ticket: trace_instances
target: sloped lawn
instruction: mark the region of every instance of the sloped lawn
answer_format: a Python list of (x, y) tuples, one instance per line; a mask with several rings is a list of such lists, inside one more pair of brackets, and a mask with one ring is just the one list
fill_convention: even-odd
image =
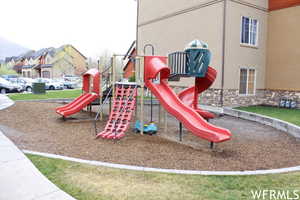
[(180, 200), (184, 199), (195, 200), (246, 200), (253, 199), (251, 191), (260, 190), (283, 190), (292, 192), (300, 189), (300, 172), (295, 173), (271, 175), (247, 176), (211, 176), (189, 175), (180, 175), (159, 173), (141, 172), (98, 167), (55, 159), (51, 159), (38, 156), (27, 155), (42, 173), (60, 188), (79, 200), (117, 200), (121, 199), (140, 200), (161, 200), (165, 199)]

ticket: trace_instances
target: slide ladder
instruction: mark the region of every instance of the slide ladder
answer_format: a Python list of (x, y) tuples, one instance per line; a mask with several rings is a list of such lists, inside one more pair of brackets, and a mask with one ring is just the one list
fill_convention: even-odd
[(115, 93), (113, 101), (112, 108), (110, 114), (109, 119), (103, 131), (97, 134), (95, 138), (116, 139), (120, 139), (124, 137), (125, 135), (125, 131), (127, 131), (129, 127), (132, 116), (135, 109), (136, 100), (137, 92), (137, 86), (135, 85), (127, 85), (119, 84), (121, 85), (116, 85)]

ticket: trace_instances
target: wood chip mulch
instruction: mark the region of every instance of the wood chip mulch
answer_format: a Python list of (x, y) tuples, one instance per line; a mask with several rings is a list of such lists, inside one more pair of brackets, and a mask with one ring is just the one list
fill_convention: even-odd
[[(55, 108), (62, 105), (55, 103), (29, 102), (16, 102), (15, 105), (7, 109), (0, 111), (0, 128), (19, 148), (23, 149), (62, 155), (85, 159), (92, 160), (150, 167), (175, 169), (198, 170), (256, 170), (280, 168), (300, 165), (300, 142), (294, 138), (285, 133), (263, 125), (252, 122), (231, 117), (225, 116), (212, 120), (211, 123), (231, 130), (234, 136), (231, 140), (217, 145), (215, 150), (209, 150), (209, 142), (203, 140), (191, 134), (184, 129), (183, 142), (178, 142), (178, 123), (173, 117), (169, 117), (169, 124), (167, 132), (161, 129), (157, 135), (153, 136), (136, 134), (131, 129), (126, 133), (126, 137), (119, 141), (112, 141), (100, 139), (94, 140), (94, 129), (91, 121), (84, 121), (77, 122), (72, 120), (65, 122), (60, 116), (55, 113)], [(89, 113), (85, 112), (81, 112), (80, 114), (73, 116), (78, 118), (91, 117)], [(101, 131), (107, 122), (104, 119), (103, 122), (98, 122), (97, 126)]]

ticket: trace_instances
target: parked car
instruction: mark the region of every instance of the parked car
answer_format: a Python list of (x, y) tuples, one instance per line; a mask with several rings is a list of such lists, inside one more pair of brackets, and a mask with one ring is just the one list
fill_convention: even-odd
[(1, 77), (8, 81), (15, 79), (16, 79), (20, 76), (13, 74), (9, 74), (11, 75), (1, 75)]
[(33, 82), (36, 80), (29, 78), (22, 77), (18, 79), (22, 86), (23, 86), (23, 90), (28, 92), (32, 92), (33, 84)]
[(74, 81), (71, 81), (63, 79), (56, 79), (53, 81), (55, 81), (59, 82), (63, 84), (65, 89), (73, 89), (78, 87), (78, 82)]
[(22, 91), (22, 87), (18, 85), (12, 83), (3, 78), (0, 77), (0, 92), (1, 94), (5, 94), (11, 92), (20, 92)]
[(34, 79), (23, 77), (12, 77), (6, 76), (6, 78), (5, 79), (10, 82), (21, 87), (22, 87), (22, 91), (24, 91), (31, 92), (32, 90), (32, 86), (33, 88), (32, 84), (34, 81)]
[(63, 77), (64, 81), (67, 81), (76, 82), (80, 81), (81, 78), (77, 76), (71, 75), (64, 75)]
[(38, 78), (34, 80), (36, 81), (35, 82), (41, 83), (45, 83), (45, 89), (48, 90), (60, 90), (64, 89), (64, 87), (63, 83), (57, 81), (51, 80), (53, 79), (42, 78)]

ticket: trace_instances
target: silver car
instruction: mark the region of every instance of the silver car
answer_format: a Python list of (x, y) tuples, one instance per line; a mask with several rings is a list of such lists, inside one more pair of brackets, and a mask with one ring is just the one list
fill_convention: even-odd
[(57, 81), (51, 80), (53, 79), (43, 78), (38, 78), (34, 80), (36, 81), (35, 82), (41, 83), (45, 83), (45, 89), (48, 90), (60, 90), (64, 89), (64, 87), (63, 83)]
[(8, 81), (3, 78), (0, 77), (0, 92), (1, 94), (5, 94), (11, 92), (21, 92), (23, 88), (20, 85), (12, 83)]

